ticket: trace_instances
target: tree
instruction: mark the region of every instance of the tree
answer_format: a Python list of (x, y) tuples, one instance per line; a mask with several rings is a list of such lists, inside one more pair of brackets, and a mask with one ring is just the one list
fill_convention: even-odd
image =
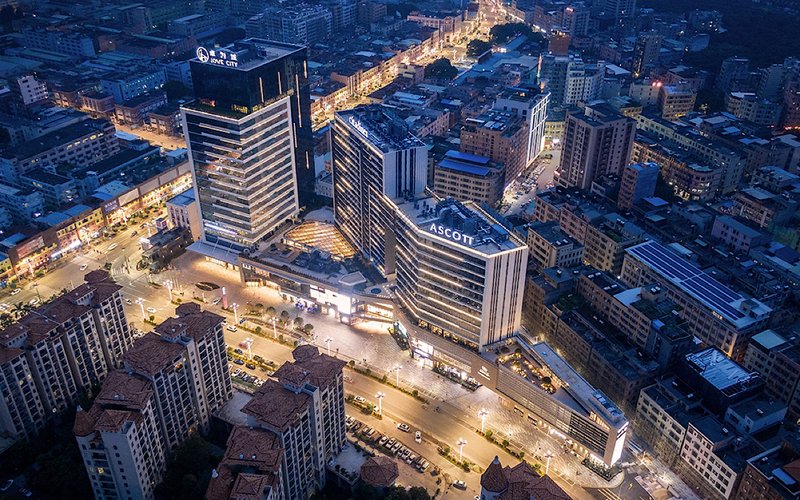
[(294, 319), (294, 324), (295, 328), (300, 329), (302, 328), (304, 323), (302, 317), (298, 316)]
[(534, 37), (532, 29), (524, 23), (509, 23), (494, 25), (490, 30), (490, 38), (494, 44), (505, 44), (519, 35), (523, 35), (529, 38), (533, 38)]
[(267, 316), (271, 318), (276, 316), (276, 310), (274, 307), (270, 306), (268, 307), (267, 307), (265, 312)]
[(285, 310), (282, 310), (280, 314), (281, 321), (284, 323), (288, 323), (290, 316), (289, 312)]
[(469, 42), (467, 46), (467, 55), (471, 57), (477, 57), (481, 55), (492, 48), (492, 44), (488, 42), (478, 39), (474, 39)]
[(314, 328), (314, 327), (312, 324), (308, 323), (303, 326), (303, 331), (308, 335), (310, 335)]
[[(204, 439), (198, 436), (189, 439), (177, 447), (169, 464), (162, 483), (157, 488), (160, 497), (167, 498), (202, 499), (210, 476), (210, 465), (212, 457), (210, 444)], [(202, 482), (199, 478), (203, 478)]]
[(440, 58), (429, 64), (425, 68), (425, 77), (427, 78), (443, 80), (453, 80), (458, 74), (458, 70), (452, 65), (450, 60), (446, 58)]

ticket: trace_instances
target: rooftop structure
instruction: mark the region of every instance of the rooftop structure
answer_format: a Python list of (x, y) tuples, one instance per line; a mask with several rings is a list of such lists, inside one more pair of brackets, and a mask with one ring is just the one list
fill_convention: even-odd
[(771, 308), (755, 299), (745, 297), (727, 287), (693, 264), (666, 247), (655, 241), (648, 241), (626, 249), (627, 254), (634, 256), (668, 281), (708, 307), (723, 318), (738, 328), (743, 328), (767, 315), (771, 312)]

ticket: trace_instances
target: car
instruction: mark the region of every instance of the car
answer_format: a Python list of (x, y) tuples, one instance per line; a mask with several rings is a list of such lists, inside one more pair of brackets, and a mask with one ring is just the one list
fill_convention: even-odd
[(215, 298), (212, 302), (213, 305), (217, 305), (221, 301), (221, 297), (217, 297), (219, 298)]
[(239, 348), (235, 349), (234, 348), (234, 353), (242, 355), (243, 353), (242, 349), (237, 349)]
[(405, 447), (402, 448), (400, 455), (404, 458), (402, 459), (406, 459), (411, 456), (411, 450)]
[(242, 372), (242, 370), (238, 368), (236, 368), (233, 372), (233, 377), (238, 377)]
[(466, 490), (466, 483), (462, 480), (457, 480), (452, 483), (452, 486), (459, 489)]
[(138, 235), (138, 231), (133, 231), (131, 234), (131, 236), (136, 236)]
[(5, 311), (9, 309), (9, 306), (7, 304), (3, 303), (1, 304), (0, 305), (0, 310)]
[(132, 300), (129, 298), (125, 298), (124, 300), (126, 304), (131, 305), (133, 304)]
[(79, 271), (84, 271), (88, 268), (88, 264), (85, 264), (81, 265), (79, 269), (81, 270)]
[(30, 497), (32, 496), (32, 492), (29, 490), (25, 488), (20, 488), (17, 492), (25, 497)]
[(40, 300), (39, 298), (34, 298), (30, 300), (29, 303), (31, 306), (35, 306), (35, 305), (39, 304)]
[(118, 245), (117, 243), (113, 243), (108, 247), (108, 251), (112, 251), (118, 247)]
[(244, 361), (238, 358), (233, 361), (233, 362), (238, 365), (244, 365)]
[(401, 447), (402, 446), (400, 442), (399, 441), (394, 443), (391, 448), (392, 452), (397, 453), (398, 451)]
[(354, 401), (355, 401), (359, 403), (364, 404), (366, 401), (364, 397), (360, 396), (355, 396)]
[(422, 439), (422, 436), (420, 431), (416, 431), (415, 434), (415, 440), (417, 443), (421, 443)]
[(403, 423), (399, 423), (398, 425), (397, 423), (397, 429), (401, 430), (403, 432), (410, 432), (410, 428), (407, 424)]
[(2, 487), (0, 487), (0, 491), (4, 492), (9, 490), (13, 484), (14, 482), (14, 480), (13, 479), (9, 479), (3, 483)]
[(256, 369), (256, 365), (252, 363), (246, 363), (245, 367), (246, 366), (249, 369), (254, 370)]
[(226, 328), (227, 330), (232, 332), (236, 332), (238, 329), (236, 326), (232, 325), (227, 325)]
[(157, 312), (156, 308), (155, 308), (151, 306), (146, 309), (148, 313), (149, 313), (153, 314)]
[(379, 443), (381, 446), (385, 445), (389, 438), (388, 436), (384, 435), (384, 436), (380, 438)]
[(11, 295), (15, 295), (21, 292), (22, 290), (19, 288), (17, 288), (11, 291)]
[(412, 453), (405, 460), (409, 465), (413, 463), (418, 459), (417, 455), (416, 455)]

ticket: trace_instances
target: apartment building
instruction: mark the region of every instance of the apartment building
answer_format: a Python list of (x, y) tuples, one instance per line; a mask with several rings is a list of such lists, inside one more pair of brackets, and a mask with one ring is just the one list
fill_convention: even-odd
[(121, 287), (112, 281), (106, 271), (97, 270), (86, 275), (85, 282), (66, 294), (33, 310), (16, 323), (0, 331), (0, 349), (4, 382), (2, 389), (4, 397), (0, 405), (1, 432), (16, 439), (28, 437), (37, 433), (53, 415), (65, 410), (81, 392), (103, 381), (109, 371), (121, 366), (123, 355), (131, 347), (133, 339), (122, 307)]
[(530, 165), (544, 149), (545, 125), (550, 94), (537, 87), (510, 87), (501, 92), (495, 99), (493, 109), (511, 112), (525, 120), (528, 126), (528, 144), (525, 166)]
[(433, 190), (440, 197), (452, 197), (461, 201), (471, 201), (493, 205), (502, 198), (504, 186), (504, 169), (487, 158), (458, 151), (451, 150), (446, 153), (444, 158), (435, 165)]
[(769, 235), (757, 229), (750, 226), (737, 218), (725, 215), (716, 216), (711, 232), (711, 237), (734, 252), (747, 254), (751, 248), (759, 245), (768, 243), (771, 239)]
[(0, 153), (0, 173), (6, 182), (17, 183), (20, 175), (40, 167), (53, 166), (64, 163), (90, 165), (110, 157), (119, 152), (118, 140), (115, 135), (115, 128), (111, 122), (101, 119), (89, 119), (72, 124), (41, 136), (18, 147)]
[(560, 229), (557, 223), (552, 222), (536, 222), (528, 225), (527, 240), (530, 258), (539, 269), (555, 267), (564, 268), (570, 268), (582, 263), (583, 246)]
[[(680, 124), (666, 120), (660, 117), (643, 114), (636, 117), (638, 130), (658, 140), (667, 141), (676, 145), (687, 152), (694, 158), (696, 163), (704, 164), (720, 171), (720, 182), (717, 193), (722, 195), (730, 193), (736, 190), (743, 175), (745, 164), (745, 158), (740, 154), (716, 139), (709, 138), (699, 133), (686, 124)], [(656, 161), (650, 160), (638, 159), (635, 161)]]
[(176, 308), (177, 317), (169, 318), (156, 327), (153, 332), (141, 337), (124, 357), (124, 369), (147, 379), (155, 389), (159, 418), (158, 422), (166, 450), (172, 450), (194, 432), (208, 431), (211, 413), (219, 408), (233, 396), (226, 356), (226, 348), (222, 331), (223, 317), (201, 309), (196, 303), (185, 303)]
[(697, 95), (697, 92), (684, 84), (678, 84), (674, 85), (664, 85), (660, 87), (658, 98), (658, 105), (661, 110), (661, 117), (666, 120), (674, 120), (683, 116), (693, 111)]
[(584, 246), (583, 257), (584, 262), (602, 271), (609, 271), (618, 272), (622, 267), (625, 249), (639, 243), (645, 239), (645, 231), (616, 213), (605, 213), (596, 206), (590, 203), (568, 203), (561, 208), (560, 213), (559, 223), (562, 230)]
[(126, 498), (140, 500), (154, 498), (154, 488), (161, 480), (165, 468), (167, 452), (161, 437), (155, 392), (152, 383), (144, 377), (118, 370), (110, 373), (89, 410), (78, 408), (73, 430), (92, 488), (95, 499), (109, 499)]
[(704, 201), (714, 199), (717, 195), (722, 177), (722, 171), (697, 160), (676, 144), (637, 130), (631, 160), (639, 164), (652, 163), (659, 165), (661, 177), (666, 184), (670, 186), (676, 196), (688, 201)]
[(692, 328), (692, 332), (706, 343), (718, 347), (730, 356), (741, 359), (749, 337), (763, 329), (773, 309), (756, 299), (747, 297), (724, 285), (672, 249), (652, 240), (626, 249), (621, 275), (622, 281), (630, 286), (641, 286), (658, 283), (665, 288), (668, 297), (682, 308), (684, 318)]
[(285, 455), (277, 435), (265, 429), (251, 427), (235, 426), (228, 438), (223, 459), (214, 471), (206, 493), (207, 500), (228, 500), (232, 498), (251, 498), (254, 491), (260, 492), (259, 500), (284, 500), (283, 467)]
[(582, 111), (574, 107), (567, 113), (561, 160), (554, 180), (557, 185), (568, 187), (574, 186), (587, 191), (596, 179), (603, 175), (620, 175), (623, 169), (630, 161), (636, 126), (635, 121), (620, 114), (608, 105), (601, 104), (593, 107), (586, 106)]
[(766, 330), (753, 336), (745, 354), (742, 365), (748, 370), (760, 373), (765, 380), (767, 393), (788, 406), (788, 415), (795, 420), (800, 418), (800, 377), (800, 342), (796, 334), (784, 336), (772, 330)]
[(530, 128), (526, 120), (511, 112), (495, 110), (490, 110), (477, 117), (466, 119), (460, 133), (460, 150), (465, 153), (486, 157), (504, 168), (504, 187), (509, 185), (526, 168), (529, 151)]
[(273, 448), (280, 447), (283, 451), (282, 475), (281, 482), (284, 496), (279, 498), (305, 498), (324, 487), (326, 480), (326, 463), (340, 451), (345, 442), (343, 368), (346, 362), (320, 353), (316, 347), (304, 344), (293, 351), (294, 362), (286, 362), (275, 372), (274, 377), (263, 384), (242, 410), (247, 416), (248, 427), (266, 430), (277, 437), (272, 443)]
[(637, 203), (643, 199), (654, 195), (658, 180), (659, 174), (659, 168), (658, 164), (650, 162), (643, 163), (633, 163), (625, 166), (622, 172), (621, 177), (620, 188), (617, 199), (617, 207), (621, 210), (629, 210)]

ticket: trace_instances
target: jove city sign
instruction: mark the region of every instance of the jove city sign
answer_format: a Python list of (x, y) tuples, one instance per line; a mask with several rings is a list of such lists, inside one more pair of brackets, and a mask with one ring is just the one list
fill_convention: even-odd
[(217, 49), (212, 49), (210, 50), (203, 47), (198, 47), (196, 51), (196, 55), (199, 61), (205, 63), (221, 66), (236, 68), (238, 67), (238, 59), (237, 54)]
[(475, 237), (464, 234), (460, 231), (437, 223), (432, 223), (429, 228), (429, 231), (434, 234), (442, 236), (452, 241), (471, 246), (474, 242)]

